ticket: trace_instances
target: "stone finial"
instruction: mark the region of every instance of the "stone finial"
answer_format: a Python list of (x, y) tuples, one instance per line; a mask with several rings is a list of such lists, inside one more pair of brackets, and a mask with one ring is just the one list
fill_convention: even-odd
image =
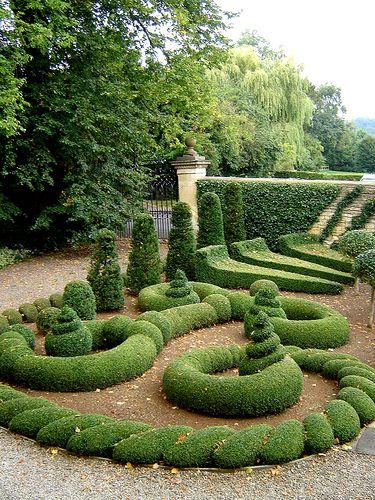
[(195, 138), (194, 138), (190, 136), (185, 139), (185, 143), (187, 147), (186, 155), (196, 156), (197, 154), (197, 153), (194, 149), (196, 142)]

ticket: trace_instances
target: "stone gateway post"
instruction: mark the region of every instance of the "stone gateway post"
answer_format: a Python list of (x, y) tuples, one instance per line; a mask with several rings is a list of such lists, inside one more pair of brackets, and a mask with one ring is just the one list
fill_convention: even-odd
[(196, 184), (197, 180), (205, 177), (207, 168), (211, 162), (204, 157), (199, 155), (194, 149), (196, 143), (196, 139), (189, 137), (185, 142), (187, 149), (184, 155), (175, 159), (171, 163), (176, 169), (178, 177), (179, 200), (187, 203), (191, 207), (193, 227), (196, 231), (198, 227), (197, 185)]

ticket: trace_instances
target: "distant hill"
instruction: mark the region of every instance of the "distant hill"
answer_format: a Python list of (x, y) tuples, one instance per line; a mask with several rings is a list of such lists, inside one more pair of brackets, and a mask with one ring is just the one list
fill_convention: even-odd
[(375, 118), (370, 118), (360, 117), (353, 120), (354, 123), (358, 128), (362, 129), (368, 133), (368, 134), (375, 135)]

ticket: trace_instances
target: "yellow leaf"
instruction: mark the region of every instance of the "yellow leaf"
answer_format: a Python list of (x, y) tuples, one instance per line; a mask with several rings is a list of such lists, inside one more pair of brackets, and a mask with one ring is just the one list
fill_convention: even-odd
[(172, 474), (178, 474), (179, 473), (179, 469), (177, 468), (172, 468), (171, 471)]
[(158, 469), (159, 468), (159, 464), (158, 463), (154, 463), (152, 466), (153, 469)]
[(125, 468), (128, 469), (132, 469), (133, 468), (132, 464), (128, 462), (128, 463), (125, 464)]
[(51, 448), (50, 451), (50, 453), (54, 455), (58, 454), (58, 449), (56, 448)]
[(79, 433), (80, 432), (80, 428), (78, 427), (76, 427), (75, 430), (76, 433)]

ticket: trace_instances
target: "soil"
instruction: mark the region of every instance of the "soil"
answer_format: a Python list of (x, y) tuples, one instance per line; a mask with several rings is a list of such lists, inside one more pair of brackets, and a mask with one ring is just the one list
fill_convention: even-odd
[[(242, 428), (253, 424), (266, 422), (273, 425), (290, 418), (302, 419), (309, 413), (323, 410), (327, 402), (335, 397), (338, 391), (337, 383), (315, 374), (304, 373), (304, 390), (300, 400), (297, 404), (282, 413), (261, 418), (235, 419), (216, 418), (187, 411), (173, 406), (167, 401), (162, 389), (162, 379), (164, 370), (170, 361), (190, 349), (214, 345), (241, 344), (246, 343), (241, 322), (232, 322), (199, 330), (171, 341), (158, 356), (152, 368), (138, 378), (106, 389), (88, 393), (58, 393), (20, 389), (28, 394), (45, 397), (63, 406), (76, 409), (81, 412), (96, 412), (122, 419), (140, 420), (155, 426), (160, 426), (179, 423), (198, 428), (210, 425), (229, 425), (235, 428)], [(68, 252), (28, 260), (0, 271), (0, 303), (3, 307), (16, 306), (22, 302), (34, 300), (36, 296), (45, 296), (54, 291), (61, 291), (67, 282), (79, 278), (85, 278), (89, 260), (87, 253)], [(366, 327), (369, 304), (370, 288), (361, 283), (360, 292), (356, 293), (353, 287), (346, 287), (342, 295), (337, 296), (285, 293), (285, 295), (302, 297), (320, 302), (335, 308), (348, 317), (351, 328), (351, 335), (348, 343), (336, 351), (353, 354), (371, 365), (375, 365), (375, 329), (371, 330)], [(132, 317), (138, 314), (136, 298), (127, 295), (124, 313)], [(128, 246), (126, 241), (120, 243), (120, 257), (123, 265), (126, 261)], [(37, 350), (43, 353), (43, 337), (37, 334)], [(102, 319), (115, 315), (112, 313), (97, 316)], [(236, 371), (229, 371), (227, 376), (237, 376)], [(162, 245), (162, 254), (165, 255), (165, 245)]]

